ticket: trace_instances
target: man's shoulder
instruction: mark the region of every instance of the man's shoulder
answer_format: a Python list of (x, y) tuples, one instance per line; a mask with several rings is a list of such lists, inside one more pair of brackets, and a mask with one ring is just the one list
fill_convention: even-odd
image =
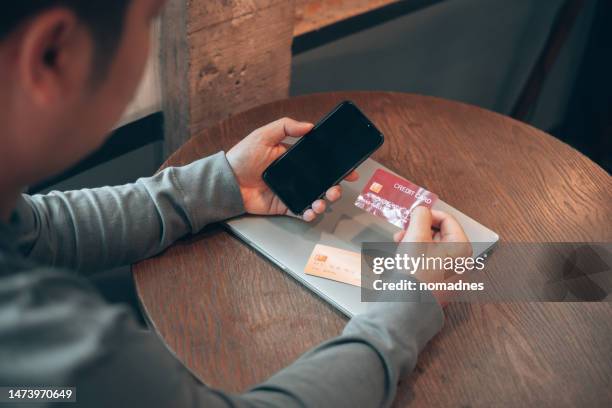
[[(43, 312), (45, 308), (61, 306), (64, 313), (82, 314), (107, 307), (114, 307), (107, 304), (89, 280), (68, 269), (44, 265), (12, 253), (0, 250), (0, 310), (11, 306), (18, 309), (22, 312), (31, 312), (40, 308)], [(0, 312), (0, 325), (4, 323)]]
[[(68, 378), (85, 365), (113, 352), (113, 348), (120, 345), (106, 345), (104, 340), (120, 330), (130, 312), (125, 306), (107, 304), (87, 280), (67, 270), (37, 264), (15, 257), (8, 256), (0, 251), (0, 348), (11, 361), (0, 368), (0, 379), (28, 379), (27, 384), (36, 379), (47, 383), (62, 378)], [(46, 367), (47, 371), (40, 370), (36, 367)]]
[[(39, 264), (12, 251), (0, 248), (0, 280), (3, 282), (0, 285), (0, 292), (11, 290), (17, 290), (24, 289), (55, 281), (63, 281), (66, 283), (82, 283), (72, 271), (65, 269)], [(87, 290), (86, 284), (83, 290)]]

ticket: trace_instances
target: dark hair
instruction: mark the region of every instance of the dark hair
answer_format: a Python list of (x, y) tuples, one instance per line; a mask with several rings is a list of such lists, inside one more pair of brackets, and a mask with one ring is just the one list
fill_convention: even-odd
[(99, 76), (104, 75), (121, 38), (127, 6), (131, 0), (14, 0), (3, 6), (0, 15), (0, 42), (24, 21), (48, 9), (55, 7), (65, 7), (73, 11), (77, 16), (88, 28), (92, 36), (96, 49), (93, 65), (94, 75)]

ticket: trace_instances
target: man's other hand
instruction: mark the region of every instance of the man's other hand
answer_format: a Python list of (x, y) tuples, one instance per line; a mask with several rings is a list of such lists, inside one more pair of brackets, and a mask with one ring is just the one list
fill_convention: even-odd
[[(423, 243), (428, 244), (429, 256), (434, 256), (442, 258), (450, 257), (455, 258), (463, 258), (472, 256), (472, 247), (464, 230), (457, 220), (451, 215), (445, 212), (437, 210), (431, 210), (422, 206), (418, 206), (412, 211), (407, 231), (402, 230), (394, 234), (394, 242)], [(444, 271), (425, 271), (419, 270), (414, 275), (419, 281), (432, 283), (457, 281), (458, 277), (453, 271), (449, 277), (445, 276)], [(432, 291), (434, 295), (443, 307), (452, 299), (454, 292), (450, 291)]]
[[(246, 211), (251, 214), (268, 215), (293, 215), (277, 196), (270, 190), (262, 178), (262, 174), (267, 167), (287, 150), (287, 146), (281, 142), (287, 137), (301, 137), (311, 130), (313, 126), (311, 123), (301, 122), (288, 118), (282, 118), (255, 130), (227, 152), (227, 158), (236, 176), (240, 189)], [(313, 221), (317, 215), (323, 214), (326, 208), (326, 200), (320, 199), (313, 202), (311, 207), (302, 214), (302, 218), (306, 221)], [(327, 190), (325, 197), (328, 201), (333, 202), (338, 200), (342, 194), (341, 186), (337, 185)], [(344, 179), (350, 181), (355, 181), (359, 178), (357, 172), (353, 172)]]

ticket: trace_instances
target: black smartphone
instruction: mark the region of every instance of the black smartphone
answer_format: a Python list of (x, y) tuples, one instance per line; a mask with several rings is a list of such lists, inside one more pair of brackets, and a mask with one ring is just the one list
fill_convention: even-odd
[(352, 101), (344, 101), (335, 108), (267, 168), (261, 176), (271, 189), (294, 214), (302, 214), (317, 199), (322, 197), (329, 188), (338, 183), (382, 145), (385, 137)]

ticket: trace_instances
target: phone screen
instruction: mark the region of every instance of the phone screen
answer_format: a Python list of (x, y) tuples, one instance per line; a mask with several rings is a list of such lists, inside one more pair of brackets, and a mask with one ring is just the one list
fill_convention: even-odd
[(377, 149), (384, 141), (383, 135), (352, 102), (344, 102), (339, 105), (310, 131), (291, 147), (288, 151), (269, 166), (263, 173), (263, 179), (293, 213), (300, 214), (325, 193), (327, 189), (337, 183)]

